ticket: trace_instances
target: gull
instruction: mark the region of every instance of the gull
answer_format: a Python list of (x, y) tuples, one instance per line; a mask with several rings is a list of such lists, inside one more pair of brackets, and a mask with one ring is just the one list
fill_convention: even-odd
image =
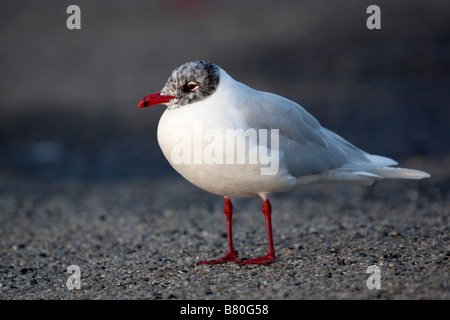
[[(276, 261), (271, 222), (272, 207), (268, 197), (272, 194), (286, 191), (303, 186), (326, 182), (352, 182), (370, 185), (375, 181), (387, 178), (410, 179), (421, 179), (431, 177), (428, 173), (418, 170), (394, 167), (399, 163), (387, 157), (370, 154), (356, 147), (337, 134), (325, 128), (299, 104), (276, 94), (256, 90), (235, 80), (220, 67), (208, 61), (200, 60), (185, 63), (174, 70), (161, 91), (144, 97), (139, 104), (139, 108), (162, 104), (167, 107), (160, 119), (157, 131), (158, 142), (164, 155), (175, 170), (194, 185), (206, 191), (223, 197), (228, 236), (228, 249), (226, 254), (220, 258), (198, 262), (198, 264), (213, 264), (231, 262), (246, 264), (268, 264)], [(244, 198), (259, 197), (263, 200), (262, 211), (265, 217), (268, 251), (266, 255), (247, 260), (241, 261), (233, 245), (232, 228), (233, 207), (230, 198)]]

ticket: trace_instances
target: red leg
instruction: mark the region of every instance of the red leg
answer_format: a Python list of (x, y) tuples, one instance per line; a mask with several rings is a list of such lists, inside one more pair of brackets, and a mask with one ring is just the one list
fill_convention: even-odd
[(230, 262), (240, 262), (240, 260), (237, 256), (238, 252), (234, 249), (232, 237), (232, 203), (228, 197), (224, 197), (224, 212), (226, 216), (227, 221), (228, 243), (228, 251), (224, 257), (212, 260), (201, 261), (196, 264), (214, 264)]
[(268, 245), (268, 252), (265, 256), (259, 257), (242, 262), (242, 265), (251, 264), (267, 264), (272, 263), (276, 261), (275, 250), (274, 250), (272, 233), (271, 214), (271, 205), (269, 200), (265, 199), (263, 204), (262, 211), (265, 217), (267, 235)]

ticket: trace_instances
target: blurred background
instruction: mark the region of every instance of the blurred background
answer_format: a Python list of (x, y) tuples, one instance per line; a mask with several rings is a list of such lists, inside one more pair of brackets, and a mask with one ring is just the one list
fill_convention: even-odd
[[(413, 158), (441, 159), (449, 157), (450, 117), (449, 99), (450, 77), (450, 1), (276, 1), (136, 0), (132, 1), (102, 0), (92, 1), (30, 0), (10, 1), (0, 0), (0, 172), (38, 179), (105, 179), (154, 178), (176, 174), (169, 166), (159, 149), (156, 138), (157, 123), (165, 107), (159, 106), (148, 109), (137, 109), (141, 97), (160, 90), (174, 68), (190, 60), (207, 59), (219, 65), (237, 80), (257, 89), (277, 93), (301, 104), (325, 126), (366, 151), (395, 158), (401, 162)], [(370, 30), (366, 27), (367, 7), (376, 3), (381, 9), (381, 30)], [(81, 8), (81, 30), (68, 30), (66, 8), (74, 3)]]

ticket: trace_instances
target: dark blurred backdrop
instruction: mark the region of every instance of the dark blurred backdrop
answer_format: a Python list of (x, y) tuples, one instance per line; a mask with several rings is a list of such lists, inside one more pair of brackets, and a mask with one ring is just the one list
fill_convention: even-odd
[[(232, 77), (257, 89), (274, 92), (300, 103), (324, 125), (368, 152), (385, 155), (401, 160), (419, 156), (436, 158), (449, 156), (450, 116), (449, 102), (450, 74), (450, 1), (255, 1), (209, 1), (197, 0), (143, 1), (98, 0), (94, 1), (30, 0), (8, 1), (0, 0), (0, 171), (40, 178), (102, 178), (156, 177), (165, 174), (174, 174), (160, 152), (156, 139), (156, 127), (164, 106), (137, 110), (138, 101), (145, 95), (160, 91), (173, 68), (190, 60), (207, 59), (224, 68)], [(71, 3), (81, 7), (81, 30), (68, 30), (66, 9)], [(381, 30), (368, 30), (366, 8), (375, 3), (381, 8)]]

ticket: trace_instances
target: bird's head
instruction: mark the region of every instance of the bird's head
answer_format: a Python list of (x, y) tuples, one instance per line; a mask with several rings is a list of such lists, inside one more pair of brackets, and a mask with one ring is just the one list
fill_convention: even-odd
[(186, 63), (175, 69), (172, 73), (161, 92), (149, 95), (143, 98), (139, 104), (139, 108), (147, 107), (158, 104), (164, 104), (170, 109), (182, 107), (191, 103), (203, 100), (215, 92), (219, 83), (219, 76), (220, 70), (218, 66), (208, 61), (201, 60)]

